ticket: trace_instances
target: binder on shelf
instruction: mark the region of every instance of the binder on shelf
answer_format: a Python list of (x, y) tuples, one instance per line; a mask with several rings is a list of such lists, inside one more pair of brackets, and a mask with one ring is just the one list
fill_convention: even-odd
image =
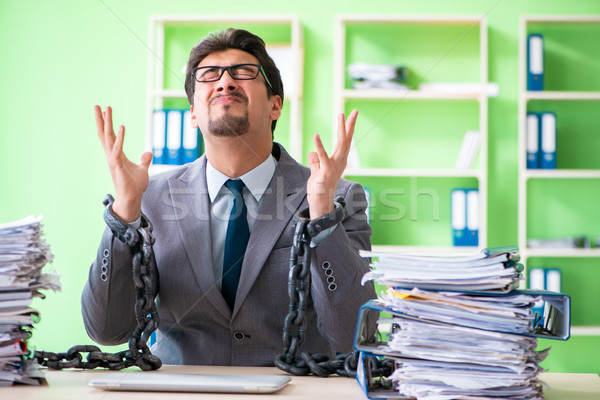
[(166, 114), (164, 110), (156, 110), (153, 112), (152, 129), (152, 142), (153, 164), (166, 164)]
[(167, 130), (166, 137), (167, 149), (166, 164), (175, 165), (181, 164), (182, 158), (182, 122), (183, 116), (181, 110), (166, 110), (166, 122)]
[(556, 114), (553, 112), (543, 112), (540, 116), (540, 146), (541, 150), (540, 165), (542, 169), (556, 169)]
[(539, 131), (540, 129), (539, 114), (531, 112), (526, 115), (526, 153), (527, 161), (526, 163), (527, 169), (536, 169), (540, 167), (540, 151), (539, 147), (540, 135)]
[(454, 246), (464, 246), (466, 242), (466, 192), (461, 189), (456, 189), (452, 191), (451, 198), (451, 218), (453, 241)]
[(479, 190), (467, 190), (467, 214), (466, 212), (467, 218), (466, 224), (467, 228), (467, 246), (478, 246), (479, 226)]
[(554, 292), (561, 293), (561, 273), (560, 269), (556, 268), (545, 268), (545, 282), (546, 286), (545, 289)]
[(453, 239), (454, 246), (478, 246), (479, 224), (479, 193), (477, 189), (453, 189), (451, 193), (451, 219)]
[(191, 110), (185, 110), (183, 114), (183, 137), (182, 141), (183, 151), (182, 162), (183, 164), (195, 161), (199, 156), (199, 129), (192, 127), (191, 118)]
[(539, 34), (530, 34), (527, 39), (527, 90), (532, 91), (539, 91), (543, 90), (544, 82), (543, 38), (541, 34)]

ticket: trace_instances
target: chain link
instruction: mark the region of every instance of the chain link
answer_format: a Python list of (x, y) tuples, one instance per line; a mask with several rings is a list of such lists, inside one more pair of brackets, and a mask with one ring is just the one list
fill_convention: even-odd
[[(297, 353), (304, 341), (307, 323), (305, 316), (310, 294), (311, 273), (310, 269), (311, 233), (317, 233), (339, 223), (343, 217), (343, 213), (338, 209), (345, 206), (343, 199), (337, 198), (336, 203), (335, 217), (321, 218), (317, 221), (318, 229), (314, 229), (309, 218), (304, 212), (297, 215), (292, 248), (290, 258), (290, 271), (288, 277), (288, 288), (289, 304), (288, 313), (284, 320), (283, 335), (284, 351), (275, 358), (275, 366), (282, 370), (295, 375), (307, 375), (311, 374), (322, 377), (327, 377), (333, 374), (355, 378), (358, 364), (359, 352), (345, 353), (339, 354), (331, 361), (327, 355), (313, 355), (304, 351)], [(378, 364), (372, 365), (374, 375), (389, 375), (393, 370), (388, 363), (384, 365)]]
[[(144, 371), (159, 369), (162, 365), (161, 359), (152, 354), (147, 344), (151, 334), (158, 328), (159, 320), (154, 294), (158, 292), (158, 270), (152, 262), (152, 249), (155, 239), (152, 233), (153, 227), (150, 221), (142, 214), (141, 226), (136, 230), (112, 220), (104, 214), (110, 228), (117, 233), (117, 237), (132, 248), (134, 254), (132, 264), (133, 277), (136, 293), (135, 314), (137, 326), (128, 342), (128, 349), (117, 353), (104, 353), (97, 346), (89, 345), (80, 345), (71, 347), (66, 353), (55, 353), (44, 351), (35, 351), (35, 357), (40, 365), (53, 369), (76, 368), (83, 369), (106, 368), (113, 370), (119, 370), (136, 365)], [(105, 204), (109, 214), (114, 198), (109, 194), (105, 200)], [(88, 353), (85, 362), (82, 353)]]

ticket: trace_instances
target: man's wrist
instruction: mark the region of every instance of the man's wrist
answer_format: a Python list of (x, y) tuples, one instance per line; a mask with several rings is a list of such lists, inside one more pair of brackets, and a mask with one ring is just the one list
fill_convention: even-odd
[(118, 197), (111, 206), (113, 214), (123, 221), (129, 224), (134, 223), (140, 218), (141, 214), (141, 201), (135, 201), (126, 203), (119, 201)]

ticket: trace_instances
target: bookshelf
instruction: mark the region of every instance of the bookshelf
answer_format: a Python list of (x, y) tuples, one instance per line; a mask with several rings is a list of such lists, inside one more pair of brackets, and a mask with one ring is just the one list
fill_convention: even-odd
[[(397, 15), (337, 15), (335, 21), (334, 69), (334, 113), (348, 113), (353, 109), (359, 109), (353, 147), (344, 176), (361, 184), (370, 191), (370, 219), (373, 230), (372, 247), (378, 251), (401, 251), (425, 253), (472, 253), (487, 246), (487, 154), (488, 96), (483, 88), (488, 84), (488, 50), (487, 23), (484, 16), (429, 15), (425, 16)], [(452, 188), (479, 188), (479, 229), (477, 247), (452, 246), (450, 202)], [(354, 89), (347, 72), (348, 65), (359, 62), (408, 67), (407, 89)], [(454, 166), (466, 130), (479, 130), (480, 144), (474, 167), (458, 171)], [(452, 83), (455, 90), (418, 90), (421, 83)]]
[[(572, 297), (572, 335), (585, 336), (600, 336), (600, 317), (597, 312), (598, 305), (596, 284), (600, 278), (600, 250), (594, 242), (600, 235), (600, 216), (597, 212), (596, 200), (599, 196), (600, 162), (597, 156), (599, 150), (597, 109), (600, 104), (600, 55), (597, 50), (600, 39), (600, 16), (558, 16), (529, 15), (521, 17), (519, 39), (519, 116), (518, 239), (523, 261), (527, 268), (541, 267), (558, 268), (561, 272), (561, 290)], [(530, 112), (554, 111), (557, 115), (556, 132), (556, 169), (527, 169), (526, 151), (527, 147), (526, 114)], [(527, 87), (527, 38), (530, 33), (541, 33), (544, 39), (544, 89), (539, 91), (529, 91)], [(592, 244), (592, 248), (561, 249), (557, 248), (528, 248), (528, 239), (537, 238), (570, 237), (568, 236), (587, 236)]]
[[(297, 17), (292, 15), (275, 15), (150, 15), (148, 30), (149, 34), (147, 66), (146, 135), (146, 151), (152, 151), (152, 122), (154, 110), (166, 108), (188, 109), (189, 105), (184, 89), (185, 69), (190, 50), (195, 45), (210, 32), (227, 29), (231, 27), (245, 29), (263, 38), (271, 55), (281, 71), (285, 95), (283, 112), (275, 131), (275, 141), (281, 142), (295, 159), (301, 160), (302, 154), (302, 105), (304, 52), (301, 26)], [(172, 167), (168, 165), (151, 165), (151, 173), (161, 172)]]

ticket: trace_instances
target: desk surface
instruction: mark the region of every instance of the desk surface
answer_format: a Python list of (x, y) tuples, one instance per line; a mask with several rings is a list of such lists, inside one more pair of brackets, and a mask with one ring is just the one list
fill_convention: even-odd
[[(88, 386), (88, 381), (113, 371), (101, 370), (84, 371), (80, 370), (65, 370), (63, 371), (46, 371), (47, 386), (33, 386), (19, 385), (0, 389), (1, 398), (5, 399), (26, 400), (26, 399), (65, 400), (96, 399), (101, 400), (162, 399), (166, 397), (165, 393), (115, 392), (110, 392)], [(293, 376), (291, 383), (275, 394), (252, 394), (248, 395), (181, 393), (171, 393), (169, 397), (183, 400), (192, 399), (218, 399), (233, 398), (241, 400), (284, 399), (327, 399), (362, 400), (367, 399), (355, 379), (335, 376), (327, 378)], [(546, 400), (600, 400), (600, 378), (595, 374), (574, 374), (546, 373), (541, 375), (543, 381), (550, 385), (550, 389), (545, 391)], [(275, 368), (236, 367), (183, 366), (167, 365), (158, 370), (149, 373), (242, 374), (273, 374), (280, 375), (285, 373)], [(131, 367), (130, 371), (140, 371)]]

